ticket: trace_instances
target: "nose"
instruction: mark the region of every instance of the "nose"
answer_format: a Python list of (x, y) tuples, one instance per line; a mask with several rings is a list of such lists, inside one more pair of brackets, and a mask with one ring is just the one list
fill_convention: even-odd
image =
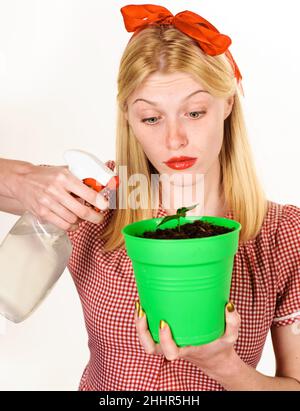
[(174, 151), (186, 146), (188, 143), (188, 139), (186, 133), (182, 127), (175, 121), (173, 121), (168, 124), (167, 128), (166, 137), (166, 144), (167, 148)]

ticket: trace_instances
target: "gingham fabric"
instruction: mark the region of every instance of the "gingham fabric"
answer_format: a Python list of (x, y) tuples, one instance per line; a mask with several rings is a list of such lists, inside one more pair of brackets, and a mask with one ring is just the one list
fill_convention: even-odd
[[(84, 371), (79, 387), (81, 391), (98, 390), (143, 390), (147, 391), (160, 390), (196, 391), (201, 390), (225, 390), (218, 382), (210, 378), (190, 362), (180, 359), (173, 361), (166, 360), (164, 356), (150, 355), (145, 353), (138, 339), (134, 322), (134, 305), (138, 297), (131, 261), (124, 248), (106, 254), (102, 252), (103, 240), (98, 238), (109, 221), (113, 211), (109, 209), (104, 212), (104, 221), (98, 225), (83, 221), (77, 230), (68, 233), (73, 245), (73, 250), (68, 267), (77, 288), (83, 309), (86, 327), (89, 339), (90, 359)], [(241, 316), (241, 328), (235, 348), (241, 359), (252, 367), (256, 367), (260, 359), (268, 331), (272, 325), (278, 327), (300, 321), (300, 208), (292, 205), (282, 205), (269, 201), (269, 208), (259, 235), (255, 239), (240, 245), (234, 259), (230, 297)], [(165, 217), (166, 213), (160, 204), (157, 217)], [(108, 161), (107, 165), (114, 170), (114, 161)], [(225, 217), (233, 218), (230, 210)]]

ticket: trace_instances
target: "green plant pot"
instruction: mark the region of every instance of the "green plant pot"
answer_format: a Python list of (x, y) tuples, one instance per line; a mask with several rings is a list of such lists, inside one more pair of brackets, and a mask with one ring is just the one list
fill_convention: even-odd
[[(141, 238), (136, 236), (146, 231), (155, 231), (158, 224), (164, 218), (156, 218), (135, 222), (124, 227), (122, 231), (125, 241), (127, 253), (132, 262), (135, 277), (141, 306), (146, 314), (151, 335), (155, 342), (159, 343), (159, 326), (160, 320), (166, 321), (170, 327), (175, 342), (179, 346), (206, 344), (222, 336), (225, 330), (225, 307), (229, 297), (234, 257), (238, 248), (239, 232), (242, 225), (238, 222), (227, 218), (206, 216), (205, 217), (189, 216), (180, 219), (181, 224), (201, 220), (228, 227), (235, 228), (231, 232), (211, 237), (175, 240)], [(165, 223), (161, 228), (174, 228), (177, 224), (177, 220), (172, 220)]]

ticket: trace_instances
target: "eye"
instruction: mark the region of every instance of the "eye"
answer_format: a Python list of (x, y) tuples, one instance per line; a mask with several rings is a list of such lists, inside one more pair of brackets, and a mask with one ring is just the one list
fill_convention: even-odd
[[(200, 118), (200, 115), (203, 115), (207, 112), (205, 111), (193, 111), (195, 112), (190, 112), (188, 113), (192, 115), (191, 117), (194, 119), (196, 119)], [(194, 116), (195, 115), (197, 116)]]
[(152, 122), (151, 120), (154, 120), (159, 118), (157, 117), (149, 117), (151, 118), (146, 118), (141, 120), (142, 122), (146, 124), (151, 124), (149, 125), (153, 124), (156, 124), (156, 122)]

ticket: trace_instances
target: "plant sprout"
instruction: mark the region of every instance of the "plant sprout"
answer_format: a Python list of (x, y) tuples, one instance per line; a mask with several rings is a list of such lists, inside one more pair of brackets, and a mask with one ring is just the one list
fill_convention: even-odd
[(189, 207), (184, 207), (177, 209), (176, 214), (174, 215), (164, 217), (163, 220), (156, 226), (158, 227), (162, 224), (168, 221), (175, 219), (177, 219), (177, 228), (179, 233), (180, 231), (180, 217), (184, 217), (186, 216), (186, 212), (195, 208), (198, 204), (198, 203), (194, 205)]

